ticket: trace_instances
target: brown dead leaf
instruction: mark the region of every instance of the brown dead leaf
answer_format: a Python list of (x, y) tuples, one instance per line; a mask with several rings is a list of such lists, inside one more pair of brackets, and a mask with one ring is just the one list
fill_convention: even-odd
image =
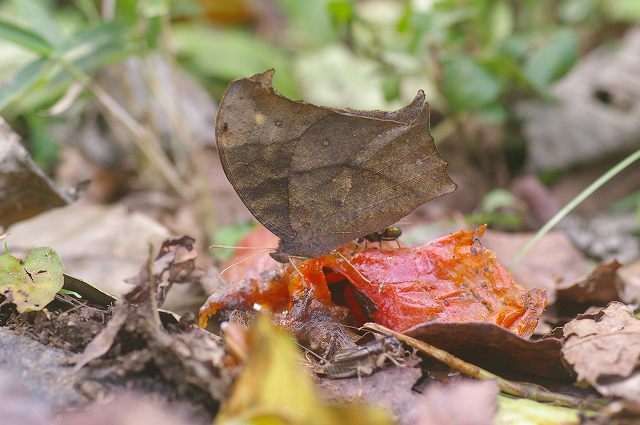
[(282, 240), (277, 259), (283, 259), (283, 254), (316, 257), (359, 237), (379, 230), (397, 221), (427, 201), (455, 190), (456, 186), (446, 172), (447, 164), (439, 154), (429, 131), (429, 107), (421, 90), (412, 103), (399, 111), (388, 112), (325, 108), (285, 98), (273, 89), (271, 81), (274, 70), (231, 82), (221, 101), (216, 121), (216, 138), (220, 156), (226, 175), (245, 204), (258, 220)]
[(194, 246), (195, 240), (187, 235), (180, 238), (164, 240), (156, 257), (148, 267), (142, 267), (137, 277), (128, 281), (136, 283), (136, 287), (124, 296), (128, 303), (137, 304), (147, 301), (150, 296), (157, 294), (157, 305), (160, 306), (164, 303), (166, 295), (174, 283), (184, 283), (195, 270), (195, 260), (197, 256), (197, 252)]
[(179, 394), (191, 393), (196, 389), (201, 391), (197, 394), (218, 401), (223, 399), (230, 384), (234, 371), (223, 366), (223, 360), (226, 354), (221, 339), (210, 333), (187, 324), (183, 327), (175, 326), (170, 332), (163, 327), (157, 307), (158, 295), (165, 289), (170, 288), (172, 282), (188, 280), (194, 270), (193, 265), (196, 255), (191, 237), (184, 237), (177, 239), (165, 241), (155, 262), (146, 262), (138, 276), (142, 278), (134, 288), (114, 309), (112, 319), (104, 330), (88, 345), (83, 353), (76, 358), (76, 369), (105, 354), (114, 346), (131, 344), (134, 340), (133, 347), (123, 350), (127, 353), (115, 360), (119, 368), (126, 371), (139, 372), (149, 363), (153, 364), (164, 379), (174, 384)]
[(640, 357), (640, 320), (635, 318), (631, 308), (619, 302), (612, 302), (606, 308), (595, 314), (580, 316), (565, 325), (563, 330), (564, 336), (562, 347), (562, 354), (567, 363), (572, 366), (576, 373), (578, 381), (587, 382), (602, 394), (608, 396), (617, 396), (634, 401), (640, 401), (640, 372), (636, 370), (637, 364)]
[(625, 265), (617, 270), (616, 286), (621, 300), (626, 303), (640, 303), (640, 259), (630, 264)]
[(139, 272), (139, 267), (148, 259), (149, 245), (157, 246), (170, 235), (167, 229), (152, 219), (140, 213), (130, 213), (123, 206), (79, 205), (75, 204), (53, 210), (28, 220), (15, 224), (6, 231), (11, 234), (11, 248), (18, 256), (23, 255), (35, 246), (53, 246), (64, 261), (66, 273), (93, 284), (102, 290), (119, 297), (130, 290), (131, 286), (123, 281)]
[(369, 376), (342, 379), (316, 378), (316, 383), (322, 395), (330, 402), (339, 402), (356, 401), (368, 404), (382, 406), (392, 411), (398, 420), (399, 425), (412, 423), (411, 418), (415, 417), (415, 407), (420, 399), (419, 394), (411, 390), (422, 375), (421, 369), (414, 367), (388, 367)]
[(593, 306), (603, 306), (618, 299), (618, 293), (615, 282), (617, 270), (622, 266), (617, 260), (612, 261), (600, 263), (595, 269), (582, 279), (572, 283), (559, 286), (557, 290), (557, 297), (558, 301), (566, 301)]
[(21, 145), (19, 136), (13, 132), (0, 116), (0, 226), (6, 227), (16, 222), (36, 215), (44, 211), (67, 204), (71, 201), (70, 197), (58, 190), (44, 173), (32, 160), (26, 149)]
[(75, 364), (74, 371), (77, 371), (91, 361), (104, 355), (111, 348), (118, 333), (119, 333), (127, 318), (127, 310), (121, 302), (113, 310), (111, 319), (107, 324), (94, 338), (85, 348), (82, 353), (72, 358), (71, 362)]
[(495, 382), (487, 381), (480, 382), (468, 380), (441, 385), (433, 385), (428, 388), (418, 408), (416, 420), (413, 425), (491, 425), (497, 410), (497, 396), (500, 390)]
[(571, 378), (562, 364), (560, 351), (561, 347), (560, 340), (551, 338), (533, 341), (522, 338), (500, 326), (488, 323), (430, 323), (413, 327), (404, 333), (410, 336), (419, 339), (468, 361), (491, 370), (506, 370), (524, 372), (533, 375), (559, 380)]
[[(589, 264), (583, 254), (574, 247), (570, 241), (562, 232), (552, 231), (547, 234), (535, 245), (531, 249), (512, 271), (513, 275), (517, 282), (529, 288), (545, 288), (549, 305), (553, 304), (555, 297), (555, 290), (560, 285), (576, 281), (586, 275), (590, 269)], [(500, 261), (508, 267), (512, 264), (517, 253), (533, 235), (529, 233), (505, 233), (493, 231), (486, 231), (482, 241), (483, 245), (495, 252)]]

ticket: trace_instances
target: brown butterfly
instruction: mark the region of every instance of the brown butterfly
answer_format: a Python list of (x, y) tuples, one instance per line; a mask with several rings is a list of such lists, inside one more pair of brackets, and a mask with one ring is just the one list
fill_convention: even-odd
[(259, 221), (282, 240), (274, 257), (283, 262), (291, 255), (313, 257), (326, 253), (350, 241), (384, 228), (408, 214), (420, 205), (438, 196), (454, 191), (457, 187), (446, 173), (447, 164), (439, 154), (429, 131), (429, 108), (423, 92), (419, 91), (412, 103), (396, 112), (366, 111), (321, 107), (300, 101), (292, 101), (274, 90), (271, 82), (274, 71), (270, 70), (261, 74), (233, 81), (227, 89), (220, 104), (215, 129), (220, 158), (227, 177), (246, 206)]

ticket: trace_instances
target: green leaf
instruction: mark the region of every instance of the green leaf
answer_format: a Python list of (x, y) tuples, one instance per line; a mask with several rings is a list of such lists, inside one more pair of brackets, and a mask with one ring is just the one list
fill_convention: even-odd
[(561, 77), (569, 70), (570, 70), (577, 60), (579, 55), (579, 41), (575, 33), (569, 30), (562, 30), (555, 35), (547, 44), (534, 52), (529, 56), (524, 68), (524, 73), (538, 88), (542, 90), (551, 83)]
[(578, 425), (580, 422), (580, 413), (585, 413), (574, 409), (547, 404), (525, 399), (518, 399), (502, 395), (498, 396), (499, 408), (495, 419), (494, 420), (496, 425), (526, 424), (531, 425), (573, 424)]
[(352, 2), (348, 0), (332, 0), (327, 3), (327, 8), (331, 17), (333, 21), (336, 25), (342, 25), (348, 22), (353, 19), (354, 13)]
[(51, 11), (43, 0), (13, 0), (17, 10), (21, 17), (25, 18), (20, 20), (33, 31), (53, 45), (58, 46), (64, 41), (64, 35), (59, 27), (54, 20)]
[[(256, 227), (255, 223), (244, 223), (240, 222), (235, 224), (218, 228), (215, 235), (215, 243), (218, 245), (231, 246), (235, 246), (246, 236), (253, 231)], [(213, 256), (220, 261), (230, 259), (234, 254), (235, 250), (227, 249), (212, 249), (211, 251)]]
[(169, 0), (147, 0), (143, 2), (142, 12), (145, 17), (148, 18), (160, 17), (169, 13)]
[(268, 316), (260, 316), (248, 334), (249, 355), (241, 373), (234, 383), (231, 394), (216, 417), (214, 425), (237, 425), (241, 424), (254, 425), (263, 424), (286, 425), (327, 425), (340, 424), (363, 425), (390, 425), (394, 422), (390, 414), (382, 408), (355, 403), (328, 403), (318, 396), (312, 378), (302, 364), (302, 358), (292, 336), (272, 325)]
[(38, 54), (47, 57), (53, 54), (54, 50), (52, 45), (38, 34), (32, 31), (14, 24), (8, 21), (0, 19), (0, 39), (6, 40)]
[(475, 111), (497, 100), (502, 90), (501, 84), (497, 76), (484, 66), (470, 57), (459, 54), (455, 54), (447, 56), (444, 61), (443, 84), (443, 92), (449, 103), (450, 108), (454, 111), (470, 110)]
[(0, 87), (0, 112), (13, 101), (21, 96), (39, 82), (43, 78), (47, 71), (49, 62), (46, 58), (38, 58), (24, 66), (14, 74), (10, 80)]
[(190, 24), (188, 25), (174, 25), (171, 29), (171, 35), (176, 46), (180, 57), (206, 76), (228, 81), (262, 72), (272, 67), (277, 70), (274, 79), (274, 86), (285, 96), (296, 98), (298, 94), (288, 58), (282, 50), (261, 40), (251, 33), (239, 31), (217, 31), (207, 27)]
[(0, 291), (8, 300), (16, 305), (18, 312), (22, 313), (32, 311), (37, 311), (42, 309), (53, 300), (57, 292), (63, 287), (64, 279), (63, 271), (64, 267), (59, 257), (53, 249), (45, 247), (32, 249), (23, 261), (6, 253), (0, 256)]
[(636, 23), (640, 18), (640, 2), (637, 0), (609, 0), (604, 2), (604, 12), (610, 19), (618, 21)]

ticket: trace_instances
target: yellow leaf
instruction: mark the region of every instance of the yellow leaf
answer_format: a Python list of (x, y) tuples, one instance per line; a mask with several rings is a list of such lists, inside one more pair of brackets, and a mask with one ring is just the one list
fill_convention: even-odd
[(249, 333), (250, 351), (246, 366), (234, 385), (231, 397), (223, 407), (216, 420), (216, 425), (330, 425), (346, 423), (353, 425), (385, 425), (394, 423), (391, 416), (382, 408), (353, 404), (335, 405), (326, 403), (317, 396), (312, 379), (302, 364), (302, 359), (291, 336), (272, 325), (268, 317), (262, 315)]

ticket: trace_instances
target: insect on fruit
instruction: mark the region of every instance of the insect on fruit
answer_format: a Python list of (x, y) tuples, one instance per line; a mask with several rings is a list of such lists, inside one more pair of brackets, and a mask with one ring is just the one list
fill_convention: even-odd
[(389, 226), (381, 232), (373, 232), (355, 240), (359, 245), (366, 242), (377, 243), (395, 241), (398, 243), (398, 247), (400, 247), (398, 239), (402, 234), (401, 228), (397, 226)]

